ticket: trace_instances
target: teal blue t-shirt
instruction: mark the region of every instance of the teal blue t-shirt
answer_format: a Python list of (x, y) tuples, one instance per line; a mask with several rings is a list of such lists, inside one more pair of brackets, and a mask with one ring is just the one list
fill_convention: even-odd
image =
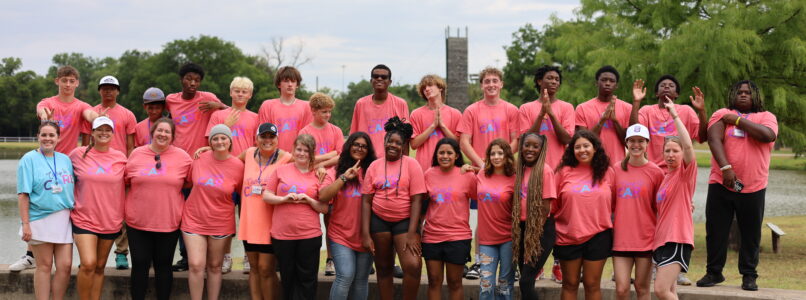
[[(29, 216), (29, 221), (34, 221), (45, 217), (52, 213), (66, 209), (72, 209), (74, 205), (74, 183), (73, 168), (69, 157), (61, 153), (55, 152), (53, 157), (47, 157), (36, 150), (32, 150), (24, 155), (20, 160), (17, 172), (17, 193), (27, 193), (30, 199)], [(63, 189), (60, 193), (53, 193), (52, 187), (57, 184)]]

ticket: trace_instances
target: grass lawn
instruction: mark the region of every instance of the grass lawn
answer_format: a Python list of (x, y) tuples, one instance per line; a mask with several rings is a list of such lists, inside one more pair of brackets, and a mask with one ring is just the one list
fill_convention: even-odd
[(0, 150), (24, 150), (24, 151), (36, 149), (38, 147), (38, 143), (36, 142), (3, 142), (1, 143), (0, 144)]

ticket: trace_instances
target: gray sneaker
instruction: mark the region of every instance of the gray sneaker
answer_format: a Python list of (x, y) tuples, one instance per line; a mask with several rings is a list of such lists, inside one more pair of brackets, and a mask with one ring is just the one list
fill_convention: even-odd
[(678, 276), (677, 281), (677, 285), (688, 286), (689, 286), (693, 283), (686, 277), (685, 273), (679, 273)]
[(27, 255), (23, 255), (20, 259), (9, 266), (9, 270), (13, 272), (19, 272), (26, 269), (32, 269), (36, 267), (35, 261), (34, 258), (26, 254)]

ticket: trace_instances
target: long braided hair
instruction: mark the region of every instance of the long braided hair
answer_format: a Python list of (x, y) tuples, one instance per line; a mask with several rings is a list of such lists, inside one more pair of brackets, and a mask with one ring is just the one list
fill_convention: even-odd
[[(550, 207), (543, 205), (543, 171), (546, 158), (547, 147), (546, 136), (532, 132), (528, 132), (521, 135), (518, 148), (520, 154), (516, 161), (515, 189), (513, 194), (512, 211), (513, 262), (517, 263), (519, 261), (521, 240), (523, 239), (523, 259), (525, 264), (532, 264), (536, 263), (536, 259), (541, 255), (543, 249), (540, 242), (540, 238), (543, 233), (543, 224), (545, 223)], [(527, 184), (526, 201), (526, 207), (527, 211), (525, 225), (525, 236), (521, 236), (520, 220), (521, 212), (522, 184), (525, 170), (527, 162), (523, 158), (522, 154), (525, 139), (530, 136), (534, 136), (541, 140), (540, 152), (536, 161), (532, 167), (533, 168)]]
[(736, 102), (738, 91), (742, 85), (747, 84), (749, 89), (751, 90), (751, 97), (752, 103), (751, 112), (761, 112), (765, 111), (761, 95), (757, 86), (753, 81), (749, 80), (741, 80), (734, 84), (731, 88), (729, 92), (728, 99), (728, 108), (738, 110), (736, 106)]

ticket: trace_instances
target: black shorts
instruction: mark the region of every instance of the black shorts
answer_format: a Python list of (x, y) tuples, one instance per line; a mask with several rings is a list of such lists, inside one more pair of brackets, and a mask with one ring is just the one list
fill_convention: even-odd
[(471, 239), (466, 240), (450, 241), (435, 243), (422, 243), (422, 255), (425, 260), (436, 260), (458, 265), (463, 265), (470, 261)]
[(608, 229), (599, 233), (598, 233), (582, 244), (576, 245), (555, 245), (554, 248), (555, 257), (561, 260), (574, 260), (582, 257), (585, 260), (594, 261), (606, 259), (611, 255), (612, 244), (613, 238), (612, 229)]
[(389, 222), (382, 219), (372, 212), (371, 214), (370, 227), (370, 233), (376, 233), (391, 232), (392, 236), (402, 234), (408, 232), (410, 222), (409, 218), (395, 222)]
[(107, 234), (103, 234), (80, 228), (73, 224), (71, 224), (72, 226), (72, 230), (73, 234), (89, 234), (96, 235), (99, 239), (108, 240), (114, 240), (118, 238), (122, 233), (122, 231), (119, 231), (115, 233)]
[(682, 273), (687, 273), (693, 247), (692, 245), (688, 244), (674, 243), (670, 242), (654, 250), (652, 258), (655, 264), (660, 267), (676, 263), (680, 265)]
[(651, 258), (652, 256), (652, 251), (617, 251), (613, 250), (612, 252), (612, 256), (617, 257), (638, 258)]
[(273, 246), (272, 244), (254, 244), (243, 241), (244, 251), (247, 252), (257, 252), (265, 254), (272, 254), (274, 253)]

